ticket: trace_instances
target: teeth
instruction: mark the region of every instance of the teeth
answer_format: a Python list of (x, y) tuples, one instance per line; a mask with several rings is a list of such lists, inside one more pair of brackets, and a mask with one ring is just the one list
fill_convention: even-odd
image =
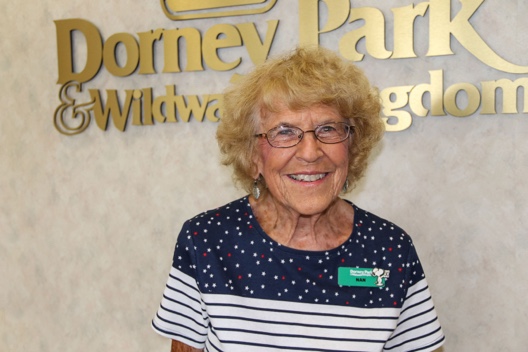
[(324, 174), (317, 174), (307, 175), (301, 174), (289, 175), (289, 177), (293, 179), (298, 181), (311, 182), (319, 180), (323, 178), (326, 174), (322, 173)]

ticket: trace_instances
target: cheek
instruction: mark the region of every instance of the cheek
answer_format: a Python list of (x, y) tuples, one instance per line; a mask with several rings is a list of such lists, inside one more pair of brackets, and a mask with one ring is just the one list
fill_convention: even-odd
[(291, 158), (291, 150), (288, 149), (274, 148), (268, 145), (259, 146), (255, 160), (255, 164), (257, 167), (259, 174), (277, 173), (280, 169), (286, 165)]
[(327, 154), (334, 164), (335, 165), (340, 169), (345, 168), (343, 169), (348, 169), (349, 157), (349, 153), (348, 144), (344, 144), (338, 148), (337, 148), (332, 151), (329, 151)]
[(274, 158), (273, 153), (269, 148), (263, 145), (260, 145), (257, 150), (255, 155), (254, 163), (256, 167), (256, 178), (260, 175), (264, 175), (268, 173), (271, 166), (272, 166)]

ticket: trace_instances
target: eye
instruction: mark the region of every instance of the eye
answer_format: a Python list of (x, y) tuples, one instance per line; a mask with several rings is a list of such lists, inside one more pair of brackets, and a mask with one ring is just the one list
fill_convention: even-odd
[(291, 128), (282, 128), (277, 131), (277, 135), (285, 135), (283, 136), (293, 135), (295, 134), (294, 130)]
[(279, 127), (274, 128), (272, 134), (274, 137), (285, 138), (291, 137), (295, 137), (298, 135), (298, 131), (295, 127), (285, 126), (277, 126)]
[(337, 132), (336, 125), (334, 124), (330, 124), (326, 125), (323, 125), (318, 127), (318, 134), (333, 134)]

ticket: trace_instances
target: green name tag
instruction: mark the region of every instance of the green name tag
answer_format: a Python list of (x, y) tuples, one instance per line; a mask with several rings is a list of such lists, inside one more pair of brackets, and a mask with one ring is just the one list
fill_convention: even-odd
[(339, 267), (338, 270), (338, 285), (343, 286), (370, 287), (384, 287), (386, 280), (389, 276), (389, 270), (386, 270), (378, 268), (361, 268)]

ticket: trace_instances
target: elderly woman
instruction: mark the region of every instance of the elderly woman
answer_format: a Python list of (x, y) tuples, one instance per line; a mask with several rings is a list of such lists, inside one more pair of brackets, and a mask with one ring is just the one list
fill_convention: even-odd
[(187, 221), (178, 237), (171, 270), (160, 307), (151, 325), (157, 332), (172, 339), (172, 351), (431, 351), (442, 345), (444, 338), (417, 254), (410, 238), (401, 228), (341, 198), (340, 194), (349, 192), (364, 173), (370, 151), (383, 135), (383, 124), (380, 118), (380, 99), (360, 69), (322, 48), (301, 48), (285, 56), (269, 60), (241, 79), (225, 94), (225, 109), (217, 134), (224, 164), (234, 167), (234, 178), (250, 195), (213, 210), (205, 212)]

